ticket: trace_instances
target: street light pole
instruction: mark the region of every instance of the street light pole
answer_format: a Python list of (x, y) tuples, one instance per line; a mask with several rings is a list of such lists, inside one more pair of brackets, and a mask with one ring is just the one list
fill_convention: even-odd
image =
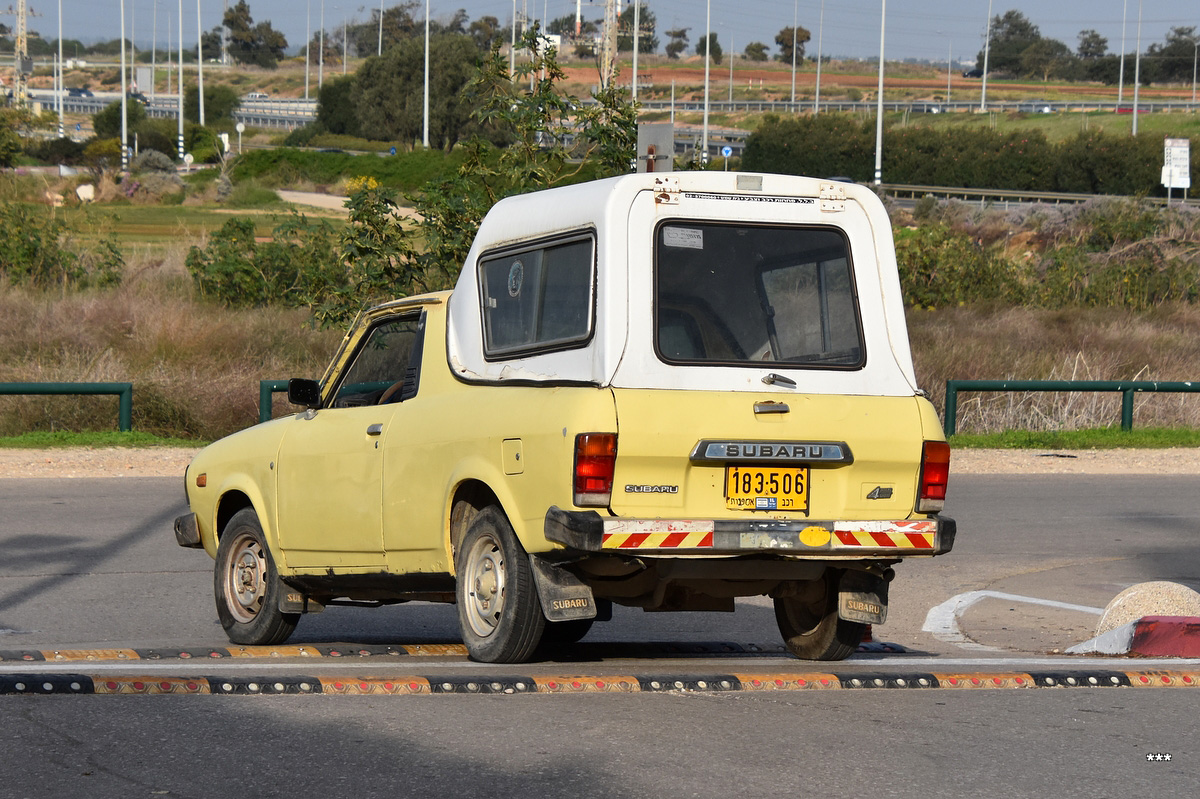
[(203, 62), (202, 39), (202, 32), (200, 0), (197, 0), (197, 20), (198, 42), (197, 52), (198, 70), (198, 93), (199, 125), (205, 126), (205, 113), (203, 79)]
[(706, 0), (706, 23), (705, 56), (704, 103), (702, 139), (701, 164), (706, 164), (708, 159), (709, 106), (709, 75), (710, 71), (712, 38), (711, 25), (711, 0)]
[(184, 160), (185, 153), (184, 134), (184, 93), (183, 58), (184, 54), (183, 37), (182, 6), (182, 0), (178, 0), (178, 46), (179, 50), (178, 57), (178, 84), (177, 107), (178, 136), (177, 143), (178, 157), (180, 161)]
[(1123, 87), (1124, 67), (1126, 47), (1126, 27), (1128, 0), (1124, 0), (1123, 9), (1121, 51), (1119, 69), (1118, 102), (1118, 109), (1123, 99)]
[[(1200, 39), (1194, 39), (1193, 82), (1192, 103), (1195, 104), (1196, 100), (1197, 76), (1197, 56), (1200, 55)], [(61, 61), (61, 51), (60, 53), (60, 63)]]
[(429, 102), (430, 96), (429, 89), (430, 67), (430, 0), (426, 0), (425, 31), (424, 74), (423, 115), (423, 145), (425, 149), (429, 149)]
[(125, 0), (120, 0), (121, 51), (120, 87), (121, 93), (121, 172), (125, 175), (128, 171), (128, 150), (127, 146), (128, 132), (127, 112), (128, 108), (128, 90), (126, 82), (125, 12)]
[(820, 14), (818, 40), (818, 51), (816, 73), (816, 79), (814, 105), (814, 115), (819, 114), (821, 83), (823, 40), (823, 20), (825, 4), (824, 0), (822, 0)]
[(989, 66), (990, 44), (990, 27), (992, 19), (992, 0), (989, 0), (988, 9), (988, 14), (985, 29), (985, 43), (980, 106), (980, 111), (986, 111), (986, 100), (987, 82)]
[(886, 0), (882, 0), (881, 15), (881, 38), (879, 60), (879, 69), (877, 99), (877, 115), (875, 165), (874, 182), (877, 187), (882, 183), (883, 104), (884, 74), (884, 53), (886, 6)]
[(378, 32), (377, 56), (381, 56), (382, 52), (382, 43), (383, 21), (384, 11), (383, 0), (380, 1), (380, 14)]
[(1138, 19), (1135, 60), (1135, 74), (1132, 129), (1132, 135), (1136, 137), (1138, 130), (1139, 93), (1140, 83), (1140, 46), (1142, 22), (1142, 0), (1138, 1)]
[(792, 53), (791, 78), (791, 102), (794, 107), (796, 100), (796, 54), (797, 38), (796, 29), (798, 22), (798, 0), (795, 0), (794, 9)]

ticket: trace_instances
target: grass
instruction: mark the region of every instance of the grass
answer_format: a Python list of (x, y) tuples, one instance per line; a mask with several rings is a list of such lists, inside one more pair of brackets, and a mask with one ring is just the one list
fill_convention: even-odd
[(0, 437), (0, 449), (117, 448), (151, 448), (162, 447), (195, 448), (201, 447), (210, 442), (195, 440), (161, 436), (143, 432), (124, 432), (102, 431), (94, 432), (38, 431), (15, 436)]
[(1200, 430), (1183, 428), (1135, 428), (1127, 432), (1117, 427), (1102, 428), (1062, 431), (1037, 431), (1015, 430), (986, 434), (957, 434), (949, 438), (952, 447), (960, 448), (1017, 449), (1046, 449), (1069, 450), (1133, 448), (1144, 449), (1157, 449), (1179, 447), (1200, 447)]

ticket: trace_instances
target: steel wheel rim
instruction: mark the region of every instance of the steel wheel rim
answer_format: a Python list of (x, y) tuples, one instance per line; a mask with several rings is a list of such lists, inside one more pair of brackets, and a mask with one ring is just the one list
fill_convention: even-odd
[(266, 591), (267, 560), (265, 550), (253, 535), (242, 533), (235, 540), (229, 554), (224, 577), (226, 605), (234, 619), (240, 623), (251, 623), (261, 610)]
[(503, 553), (499, 541), (491, 535), (485, 534), (476, 539), (467, 554), (466, 563), (466, 588), (465, 617), (472, 632), (482, 638), (492, 635), (500, 623), (504, 609), (507, 580)]

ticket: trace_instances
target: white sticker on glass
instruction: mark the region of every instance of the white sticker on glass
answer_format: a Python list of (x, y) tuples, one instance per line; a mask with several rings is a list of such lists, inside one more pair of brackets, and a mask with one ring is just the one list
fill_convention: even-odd
[(704, 247), (702, 230), (676, 227), (664, 227), (663, 232), (663, 241), (666, 246), (681, 248), (700, 249)]

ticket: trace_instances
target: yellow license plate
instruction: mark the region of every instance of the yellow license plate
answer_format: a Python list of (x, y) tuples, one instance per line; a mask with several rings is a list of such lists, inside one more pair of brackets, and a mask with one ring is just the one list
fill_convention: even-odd
[(726, 469), (725, 492), (727, 509), (734, 510), (796, 511), (807, 512), (809, 501), (809, 467), (760, 466), (728, 465)]

